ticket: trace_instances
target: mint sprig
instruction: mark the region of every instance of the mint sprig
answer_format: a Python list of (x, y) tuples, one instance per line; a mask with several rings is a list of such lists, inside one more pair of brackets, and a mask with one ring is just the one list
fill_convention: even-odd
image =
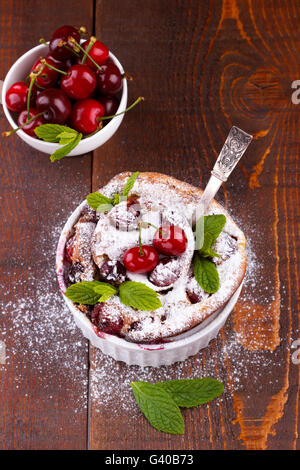
[(44, 124), (35, 128), (35, 134), (41, 139), (45, 141), (50, 142), (56, 143), (59, 142), (60, 137), (59, 137), (61, 134), (66, 132), (73, 135), (73, 136), (77, 134), (77, 131), (69, 127), (57, 124)]
[(224, 390), (224, 386), (219, 380), (208, 378), (198, 378), (194, 379), (188, 379), (174, 380), (159, 382), (155, 384), (142, 381), (130, 383), (136, 400), (141, 410), (154, 428), (165, 433), (180, 434), (184, 434), (184, 422), (179, 407), (184, 408), (189, 408), (207, 403), (221, 395)]
[(218, 291), (219, 287), (219, 275), (216, 267), (214, 263), (208, 259), (200, 256), (197, 253), (194, 257), (194, 266), (193, 264), (195, 278), (204, 291), (208, 293), (214, 293)]
[(98, 192), (90, 193), (86, 198), (89, 205), (95, 210), (99, 212), (109, 212), (114, 206), (118, 204), (122, 201), (127, 199), (129, 194), (132, 189), (137, 178), (139, 174), (138, 170), (129, 177), (123, 190), (122, 195), (116, 192), (111, 199)]
[(183, 434), (185, 426), (179, 407), (172, 399), (168, 393), (154, 384), (146, 382), (131, 382), (131, 386), (136, 400), (141, 410), (153, 427), (159, 431), (172, 434)]
[(62, 147), (56, 150), (50, 157), (51, 162), (61, 159), (70, 153), (79, 143), (84, 135), (69, 127), (56, 124), (44, 124), (39, 126), (34, 129), (35, 134), (41, 139), (47, 142), (55, 143), (59, 143)]
[(189, 408), (208, 403), (222, 394), (224, 390), (224, 386), (223, 383), (215, 379), (209, 378), (198, 378), (194, 379), (185, 379), (157, 382), (156, 386), (160, 387), (170, 394), (172, 398), (179, 407)]
[(71, 300), (76, 303), (90, 305), (94, 305), (99, 302), (100, 294), (95, 291), (95, 288), (99, 286), (100, 282), (98, 281), (84, 281), (79, 283), (74, 284), (68, 287), (65, 293), (66, 297), (67, 297)]
[(123, 196), (128, 197), (129, 194), (131, 190), (132, 190), (137, 178), (139, 174), (139, 171), (138, 171), (134, 173), (129, 177), (123, 190)]
[(93, 192), (95, 193), (90, 193), (86, 198), (87, 201), (90, 207), (99, 212), (109, 212), (113, 206), (113, 200), (105, 196), (98, 192)]
[(65, 295), (71, 300), (76, 303), (91, 305), (107, 301), (112, 295), (119, 295), (121, 302), (125, 305), (130, 306), (138, 310), (149, 311), (155, 310), (162, 306), (158, 295), (155, 291), (141, 283), (130, 281), (122, 283), (119, 288), (115, 287), (108, 283), (97, 281), (86, 281), (74, 284), (67, 288)]
[(144, 284), (139, 282), (128, 281), (121, 284), (119, 290), (120, 299), (123, 304), (134, 308), (140, 310), (148, 311), (152, 310), (156, 310), (162, 306), (158, 293)]
[(79, 133), (71, 139), (67, 144), (60, 148), (55, 151), (50, 157), (51, 162), (53, 162), (57, 160), (60, 160), (66, 156), (78, 145), (81, 140), (83, 136), (81, 133)]
[(193, 266), (194, 274), (197, 281), (204, 291), (208, 293), (215, 293), (219, 288), (220, 281), (219, 280), (219, 276), (216, 265), (208, 258), (219, 257), (219, 254), (215, 252), (212, 248), (226, 223), (226, 217), (222, 214), (203, 216), (196, 222), (196, 244), (200, 241), (201, 245), (195, 248), (199, 251), (194, 255)]
[(98, 301), (99, 302), (103, 302), (107, 301), (110, 297), (118, 293), (118, 289), (114, 286), (108, 283), (102, 282), (95, 287), (94, 286), (94, 290), (96, 294), (100, 294), (101, 296)]

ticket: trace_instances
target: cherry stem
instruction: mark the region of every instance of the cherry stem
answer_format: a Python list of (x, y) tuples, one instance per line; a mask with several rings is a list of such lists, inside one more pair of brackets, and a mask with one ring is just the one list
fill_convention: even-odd
[(31, 75), (30, 73), (30, 82), (28, 90), (27, 101), (27, 119), (31, 118), (30, 117), (30, 105), (32, 90), (34, 84), (38, 75), (36, 73), (32, 73)]
[(55, 67), (49, 64), (46, 60), (47, 59), (42, 59), (40, 60), (42, 64), (43, 64), (50, 69), (54, 70), (55, 71), (64, 75), (69, 76), (70, 74)]
[(88, 54), (91, 49), (96, 41), (97, 40), (95, 36), (91, 36), (90, 39), (90, 41), (82, 59), (81, 63), (84, 64), (86, 60)]
[(42, 37), (39, 41), (40, 43), (45, 45), (49, 46), (49, 42), (48, 42), (43, 38)]
[(59, 40), (58, 47), (64, 47), (75, 55), (79, 58), (80, 56), (78, 52), (73, 48), (69, 47), (65, 41), (61, 40), (60, 42)]
[(153, 224), (149, 222), (146, 222), (147, 225), (152, 227), (159, 231), (164, 238), (164, 234), (167, 238), (168, 235), (167, 232), (164, 231)]
[(83, 34), (83, 35), (87, 34), (87, 28), (85, 26), (81, 26), (78, 30), (79, 34)]
[(115, 117), (123, 114), (130, 110), (135, 106), (141, 101), (144, 101), (144, 97), (139, 97), (136, 101), (123, 111), (119, 113), (114, 115), (101, 117), (97, 118), (99, 121), (111, 119)]
[(23, 125), (16, 128), (10, 131), (3, 132), (2, 135), (3, 137), (7, 137), (22, 129), (34, 120), (45, 113), (45, 111), (44, 111), (40, 113), (39, 113), (31, 118), (28, 119)]
[(144, 253), (142, 249), (141, 233), (141, 231), (142, 227), (140, 223), (139, 226), (139, 250), (140, 256), (144, 256)]
[(94, 60), (88, 53), (73, 37), (69, 37), (68, 40), (72, 43), (84, 53), (94, 64), (97, 67), (99, 71), (103, 72), (103, 70)]

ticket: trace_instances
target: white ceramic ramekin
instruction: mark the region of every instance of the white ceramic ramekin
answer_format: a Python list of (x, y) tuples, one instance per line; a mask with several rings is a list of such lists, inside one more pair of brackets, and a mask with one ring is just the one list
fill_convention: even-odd
[[(15, 82), (24, 81), (35, 61), (41, 56), (47, 55), (48, 47), (42, 44), (31, 49), (19, 58), (13, 65), (8, 72), (5, 78), (2, 89), (2, 95), (1, 99), (5, 115), (10, 124), (14, 129), (18, 127), (11, 113), (7, 107), (5, 101), (5, 96), (7, 91)], [(90, 137), (84, 139), (78, 144), (76, 148), (69, 153), (68, 156), (74, 156), (84, 154), (94, 150), (102, 145), (112, 137), (119, 127), (125, 115), (123, 114), (114, 118), (96, 134)], [(20, 138), (32, 147), (44, 153), (51, 154), (57, 150), (60, 146), (58, 144), (45, 142), (30, 136), (20, 129), (17, 133)], [(119, 107), (116, 114), (125, 110), (127, 105), (128, 93), (127, 80), (123, 77), (123, 89)], [(110, 51), (110, 57), (122, 73), (124, 73), (123, 67), (115, 56)]]
[(212, 339), (216, 337), (235, 305), (242, 289), (242, 284), (238, 289), (222, 310), (216, 312), (205, 321), (193, 329), (174, 338), (170, 338), (170, 342), (152, 345), (131, 343), (119, 337), (105, 333), (97, 334), (95, 328), (86, 315), (76, 308), (74, 304), (64, 294), (66, 287), (64, 279), (64, 263), (65, 245), (73, 226), (78, 219), (82, 210), (86, 203), (85, 200), (71, 215), (64, 227), (59, 240), (56, 257), (56, 266), (58, 283), (66, 303), (73, 315), (77, 325), (81, 330), (84, 336), (89, 339), (94, 346), (98, 348), (105, 354), (112, 356), (115, 360), (124, 362), (129, 365), (150, 366), (157, 367), (163, 365), (167, 365), (184, 360), (190, 356), (197, 354), (199, 350), (206, 347)]

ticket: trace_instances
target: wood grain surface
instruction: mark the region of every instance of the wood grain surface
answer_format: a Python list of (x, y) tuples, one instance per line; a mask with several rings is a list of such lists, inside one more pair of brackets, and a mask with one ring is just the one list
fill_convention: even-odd
[[(49, 294), (56, 295), (51, 238), (44, 235), (53, 231), (53, 224), (62, 227), (67, 216), (91, 189), (95, 190), (117, 173), (124, 170), (157, 171), (169, 174), (197, 186), (205, 185), (215, 160), (233, 123), (255, 136), (254, 140), (242, 161), (218, 194), (218, 198), (230, 211), (244, 230), (249, 242), (251, 275), (231, 316), (217, 338), (194, 358), (167, 368), (139, 370), (107, 359), (97, 350), (88, 346), (79, 331), (62, 333), (60, 339), (73, 351), (75, 341), (79, 342), (73, 367), (61, 374), (61, 357), (45, 362), (45, 368), (36, 367), (29, 350), (27, 356), (14, 345), (14, 310), (10, 308), (1, 318), (1, 328), (12, 332), (5, 335), (9, 364), (0, 366), (0, 445), (4, 449), (279, 449), (299, 449), (299, 366), (292, 362), (292, 343), (299, 338), (299, 251), (300, 205), (299, 196), (300, 106), (292, 103), (292, 81), (300, 80), (299, 47), (300, 0), (143, 0), (114, 0), (47, 2), (33, 1), (1, 1), (0, 55), (0, 76), (4, 77), (12, 63), (42, 36), (47, 37), (60, 24), (84, 24), (107, 44), (133, 78), (129, 85), (129, 103), (142, 94), (146, 100), (126, 116), (117, 134), (94, 154), (63, 160), (52, 166), (47, 157), (29, 148), (19, 138), (1, 139), (0, 258), (0, 278), (5, 303), (13, 306), (16, 296), (32, 295), (31, 270), (40, 281), (53, 276)], [(208, 405), (184, 411), (186, 430), (184, 436), (172, 436), (160, 433), (151, 427), (133, 403), (126, 409), (122, 392), (125, 383), (140, 378), (151, 381), (197, 375), (218, 377), (225, 385), (224, 396)], [(41, 372), (52, 385), (51, 398), (41, 379)], [(107, 382), (107, 399), (100, 394)], [(1, 131), (8, 127), (4, 117), (1, 121)], [(15, 284), (19, 277), (25, 282)]]

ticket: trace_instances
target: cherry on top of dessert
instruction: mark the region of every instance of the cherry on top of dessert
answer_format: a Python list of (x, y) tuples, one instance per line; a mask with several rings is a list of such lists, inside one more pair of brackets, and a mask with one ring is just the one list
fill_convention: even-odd
[(153, 270), (156, 266), (158, 262), (159, 258), (158, 254), (156, 250), (153, 246), (147, 245), (143, 245), (131, 248), (126, 251), (123, 257), (123, 261), (125, 266), (127, 270), (131, 272), (140, 274), (149, 272)]
[(182, 254), (186, 251), (187, 243), (187, 239), (185, 233), (183, 229), (177, 226), (173, 225), (164, 225), (159, 228), (155, 233), (153, 239), (153, 244), (156, 249), (161, 253), (165, 255), (172, 256), (178, 256)]

